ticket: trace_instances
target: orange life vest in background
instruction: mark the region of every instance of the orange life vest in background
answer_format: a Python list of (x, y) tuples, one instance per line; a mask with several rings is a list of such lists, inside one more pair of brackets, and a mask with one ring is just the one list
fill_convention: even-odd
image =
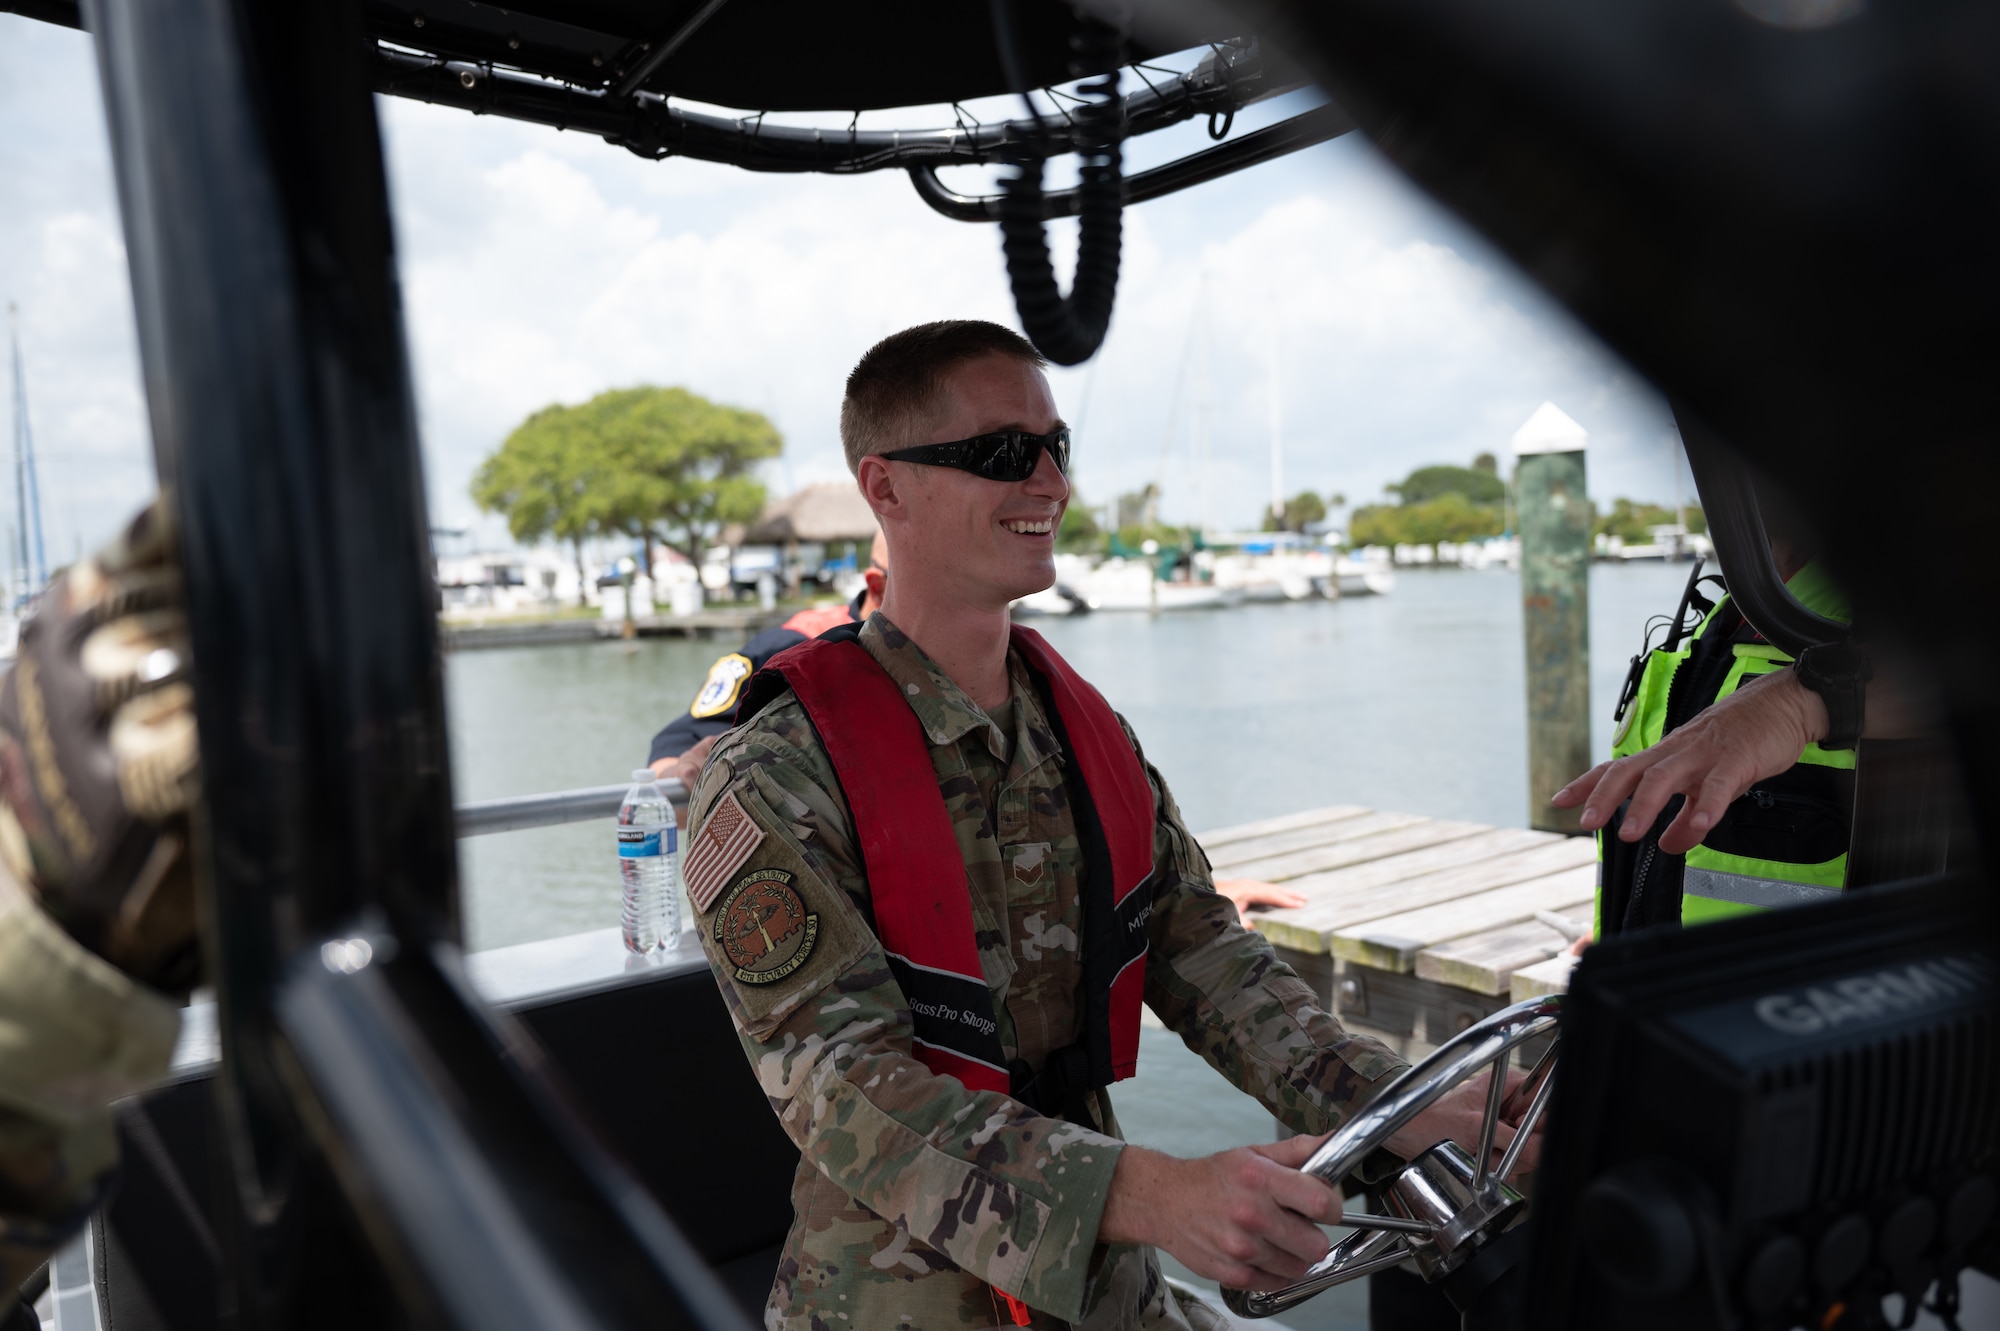
[(835, 627), (856, 622), (852, 606), (845, 604), (804, 609), (794, 613), (779, 627), (783, 630), (797, 633), (808, 639), (815, 638)]
[(970, 1088), (1011, 1093), (1042, 1113), (1079, 1118), (1087, 1091), (1134, 1075), (1153, 888), (1154, 800), (1146, 772), (1110, 705), (1033, 631), (1014, 626), (1011, 643), (1027, 665), (1069, 764), (1065, 782), (1085, 858), (1082, 944), (1084, 1033), (1077, 1043), (1051, 1054), (1040, 1071), (1005, 1058), (975, 940), (966, 870), (919, 721), (893, 680), (857, 641), (854, 625), (778, 653), (751, 682), (735, 720), (740, 725), (789, 688), (803, 707), (834, 767), (848, 805), (869, 884), (875, 930), (912, 1011), (916, 1054), (933, 1072), (956, 1077)]

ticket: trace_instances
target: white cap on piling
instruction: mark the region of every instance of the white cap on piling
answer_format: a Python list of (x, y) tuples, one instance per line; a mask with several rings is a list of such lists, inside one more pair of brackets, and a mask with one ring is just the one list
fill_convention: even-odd
[(1552, 402), (1544, 401), (1513, 436), (1511, 442), (1515, 456), (1585, 451), (1588, 432)]

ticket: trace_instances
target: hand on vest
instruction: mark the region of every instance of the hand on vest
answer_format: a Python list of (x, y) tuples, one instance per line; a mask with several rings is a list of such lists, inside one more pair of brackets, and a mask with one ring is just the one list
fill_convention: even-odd
[(118, 541), (54, 579), (21, 633), (16, 665), (0, 683), (0, 856), (43, 907), (78, 942), (141, 981), (171, 993), (187, 991), (198, 977), (194, 895), (188, 857), (188, 816), (197, 792), (197, 754), (192, 692), (186, 681), (186, 630), (164, 509), (156, 502), (130, 524)]
[(1826, 734), (1828, 720), (1823, 701), (1785, 669), (1745, 682), (1735, 692), (1703, 710), (1651, 748), (1619, 760), (1600, 764), (1559, 791), (1550, 801), (1556, 808), (1584, 807), (1579, 823), (1585, 832), (1601, 828), (1628, 797), (1632, 804), (1618, 832), (1623, 841), (1637, 841), (1653, 825), (1663, 807), (1675, 794), (1687, 797), (1683, 809), (1659, 840), (1661, 851), (1680, 855), (1700, 844), (1731, 804), (1758, 781), (1782, 773), (1797, 763), (1806, 746)]
[(1282, 1142), (1245, 1147), (1194, 1160), (1180, 1159), (1135, 1146), (1126, 1146), (1118, 1161), (1100, 1225), (1099, 1241), (1146, 1244), (1164, 1250), (1192, 1270), (1231, 1288), (1274, 1291), (1302, 1277), (1330, 1248), (1318, 1225), (1337, 1223), (1343, 1203), (1338, 1189), (1299, 1171), (1325, 1137), (1295, 1137)]

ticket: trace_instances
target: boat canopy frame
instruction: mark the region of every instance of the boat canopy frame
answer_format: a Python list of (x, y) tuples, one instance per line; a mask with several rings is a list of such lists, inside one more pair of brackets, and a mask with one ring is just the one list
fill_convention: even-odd
[[(408, 1323), (492, 1328), (746, 1325), (682, 1236), (615, 1161), (520, 1026), (481, 1005), (464, 983), (442, 681), (413, 402), (375, 107), (377, 25), (424, 18), (414, 3), (258, 0), (90, 0), (83, 12), (99, 52), (156, 457), (183, 551), (204, 784), (196, 837), (207, 951), (217, 994), (233, 1301), (245, 1326), (288, 1326), (341, 1307), (357, 1266), (387, 1270)], [(2000, 14), (1978, 0), (1858, 8), (1825, 31), (1786, 26), (1784, 5), (1582, 0), (1302, 0), (1265, 7), (1259, 21), (1403, 171), (1458, 213), (1810, 514), (1873, 639), (1920, 648), (1936, 678), (1981, 839), (2000, 835), (1999, 621), (2000, 579), (1981, 522), (1935, 523), (1937, 498), (2000, 494), (1989, 392), (2000, 276)], [(637, 0), (540, 0), (517, 20), (527, 46), (563, 36), (535, 25), (639, 12)], [(714, 8), (645, 86), (768, 9)], [(1064, 67), (1068, 29), (1037, 5), (1029, 42), (1038, 86)], [(887, 5), (915, 43), (981, 29), (984, 7), (946, 5), (929, 28)], [(1947, 573), (1913, 578), (1877, 558), (1878, 530)], [(1006, 90), (986, 68), (968, 72), (935, 103)], [(8, 0), (15, 11), (77, 23), (65, 0)], [(483, 25), (510, 12), (453, 0)], [(764, 46), (746, 41), (736, 72), (757, 65)], [(918, 85), (900, 76), (880, 80), (887, 99)]]

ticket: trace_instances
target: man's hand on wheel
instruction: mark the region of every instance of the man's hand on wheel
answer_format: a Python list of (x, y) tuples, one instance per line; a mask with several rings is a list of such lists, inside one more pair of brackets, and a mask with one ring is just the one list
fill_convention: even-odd
[(189, 815), (198, 790), (196, 737), (185, 625), (165, 508), (156, 500), (106, 549), (55, 578), (21, 632), (16, 663), (0, 683), (0, 854), (11, 873), (74, 939), (140, 981), (168, 993), (185, 993), (198, 979), (200, 963), (188, 847)]
[[(1387, 1149), (1408, 1161), (1442, 1140), (1451, 1139), (1476, 1159), (1479, 1136), (1487, 1105), (1491, 1077), (1489, 1073), (1474, 1076), (1451, 1091), (1390, 1138)], [(1509, 1174), (1515, 1177), (1533, 1170), (1538, 1161), (1543, 1120), (1539, 1122)], [(1504, 1116), (1496, 1125), (1488, 1165), (1496, 1168), (1504, 1151), (1516, 1135), (1515, 1125)], [(1526, 1074), (1510, 1067), (1506, 1079), (1508, 1105), (1518, 1099), (1516, 1093)], [(1525, 1112), (1525, 1102), (1518, 1104), (1518, 1111)]]
[(1331, 1246), (1318, 1226), (1338, 1222), (1343, 1201), (1337, 1189), (1298, 1170), (1325, 1139), (1321, 1137), (1295, 1137), (1282, 1142), (1245, 1147), (1194, 1160), (1179, 1159), (1137, 1146), (1125, 1146), (1116, 1167), (1099, 1230), (1099, 1241), (1149, 1244), (1169, 1253), (1193, 1271), (1233, 1288), (1274, 1291), (1301, 1278)]

